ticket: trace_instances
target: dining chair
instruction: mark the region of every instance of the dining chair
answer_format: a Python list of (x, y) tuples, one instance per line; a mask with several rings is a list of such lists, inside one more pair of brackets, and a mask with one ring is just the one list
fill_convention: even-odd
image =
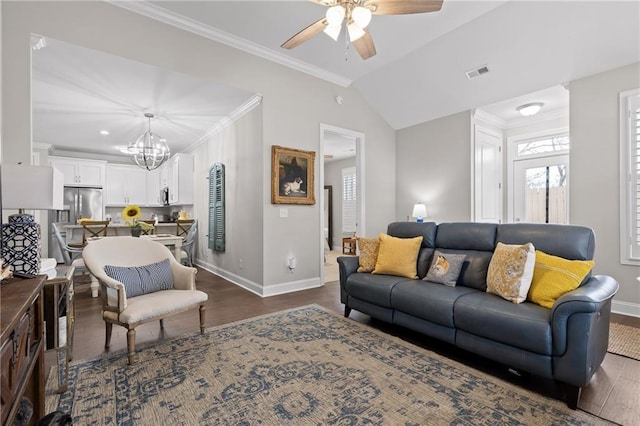
[(159, 319), (161, 329), (165, 327), (163, 319), (195, 308), (199, 308), (200, 332), (204, 333), (205, 306), (208, 299), (207, 293), (197, 290), (195, 277), (197, 269), (180, 264), (167, 247), (149, 238), (114, 237), (92, 241), (84, 250), (83, 254), (87, 267), (97, 278), (102, 288), (103, 301), (102, 316), (105, 323), (105, 348), (109, 348), (113, 324), (127, 328), (127, 344), (129, 365), (137, 362), (135, 347), (136, 326)]
[(82, 245), (83, 247), (87, 245), (87, 239), (94, 237), (102, 237), (107, 236), (107, 231), (110, 221), (82, 221), (81, 224), (83, 228), (82, 239)]
[(193, 266), (193, 251), (196, 235), (197, 237), (197, 221), (194, 220), (185, 237), (182, 244), (181, 249), (181, 263), (186, 260), (188, 266)]
[(65, 265), (70, 266), (74, 266), (74, 275), (82, 275), (86, 273), (90, 275), (92, 297), (97, 297), (99, 285), (96, 278), (92, 275), (90, 273), (84, 262), (82, 255), (83, 251), (83, 247), (74, 247), (69, 244), (67, 244), (60, 229), (56, 223), (52, 223), (51, 226), (54, 237), (60, 249)]
[(154, 228), (148, 229), (141, 229), (141, 235), (153, 235), (156, 233), (155, 224), (155, 220), (139, 220), (139, 222), (143, 222), (147, 224), (154, 225)]
[(177, 226), (176, 231), (176, 235), (178, 236), (182, 236), (187, 234), (190, 228), (193, 224), (194, 223), (194, 219), (179, 219), (175, 221)]

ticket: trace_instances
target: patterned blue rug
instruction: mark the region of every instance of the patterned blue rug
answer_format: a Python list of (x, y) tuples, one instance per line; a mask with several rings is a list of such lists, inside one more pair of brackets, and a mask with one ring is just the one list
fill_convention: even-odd
[[(590, 425), (611, 424), (584, 412), (569, 410), (563, 402), (530, 392), (491, 376), (314, 305), (311, 305), (208, 329), (204, 336), (195, 334), (138, 347), (139, 362), (129, 367), (125, 351), (91, 360), (74, 362), (70, 368), (70, 386), (66, 393), (58, 395), (47, 389), (47, 412), (58, 410), (71, 413), (76, 425), (256, 425), (308, 424), (313, 425), (512, 425), (521, 424)], [(47, 384), (53, 387), (55, 380), (49, 380)]]

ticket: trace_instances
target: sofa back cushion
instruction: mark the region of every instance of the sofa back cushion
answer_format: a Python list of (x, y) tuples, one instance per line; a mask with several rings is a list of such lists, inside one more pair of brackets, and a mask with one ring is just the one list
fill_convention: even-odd
[(394, 237), (403, 238), (412, 238), (422, 236), (423, 238), (417, 261), (417, 274), (419, 279), (423, 279), (426, 275), (429, 268), (435, 246), (436, 234), (438, 227), (435, 222), (425, 222), (421, 223), (415, 222), (395, 222), (388, 225), (387, 234)]
[(438, 227), (436, 238), (436, 247), (441, 251), (447, 253), (457, 253), (466, 255), (465, 260), (457, 285), (471, 287), (486, 292), (486, 280), (488, 268), (495, 245), (497, 225), (485, 223), (440, 223)]
[(571, 225), (543, 224), (504, 224), (498, 225), (497, 232), (496, 241), (506, 244), (523, 244), (530, 242), (534, 245), (536, 249), (544, 252), (548, 254), (572, 260), (592, 260), (594, 255), (595, 247), (595, 237), (593, 231), (589, 228), (581, 226)]

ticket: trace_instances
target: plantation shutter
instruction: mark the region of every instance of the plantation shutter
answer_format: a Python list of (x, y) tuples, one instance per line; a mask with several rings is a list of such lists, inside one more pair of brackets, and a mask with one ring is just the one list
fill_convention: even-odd
[(355, 167), (342, 169), (342, 179), (343, 183), (342, 200), (342, 232), (346, 234), (351, 234), (357, 231), (357, 198), (356, 175), (356, 171)]
[(216, 163), (209, 169), (209, 224), (208, 247), (216, 251), (225, 251), (225, 166), (221, 163)]
[(636, 95), (629, 98), (629, 106), (628, 110), (629, 124), (629, 142), (630, 147), (629, 152), (629, 172), (630, 213), (631, 223), (631, 259), (640, 260), (640, 95)]

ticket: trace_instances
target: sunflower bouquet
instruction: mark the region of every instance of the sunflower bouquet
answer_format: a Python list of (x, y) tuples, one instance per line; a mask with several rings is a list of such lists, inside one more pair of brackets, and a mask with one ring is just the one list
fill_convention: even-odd
[(127, 205), (122, 211), (122, 215), (123, 219), (128, 226), (133, 229), (149, 230), (154, 229), (154, 226), (145, 222), (138, 220), (142, 213), (140, 207), (136, 205)]

